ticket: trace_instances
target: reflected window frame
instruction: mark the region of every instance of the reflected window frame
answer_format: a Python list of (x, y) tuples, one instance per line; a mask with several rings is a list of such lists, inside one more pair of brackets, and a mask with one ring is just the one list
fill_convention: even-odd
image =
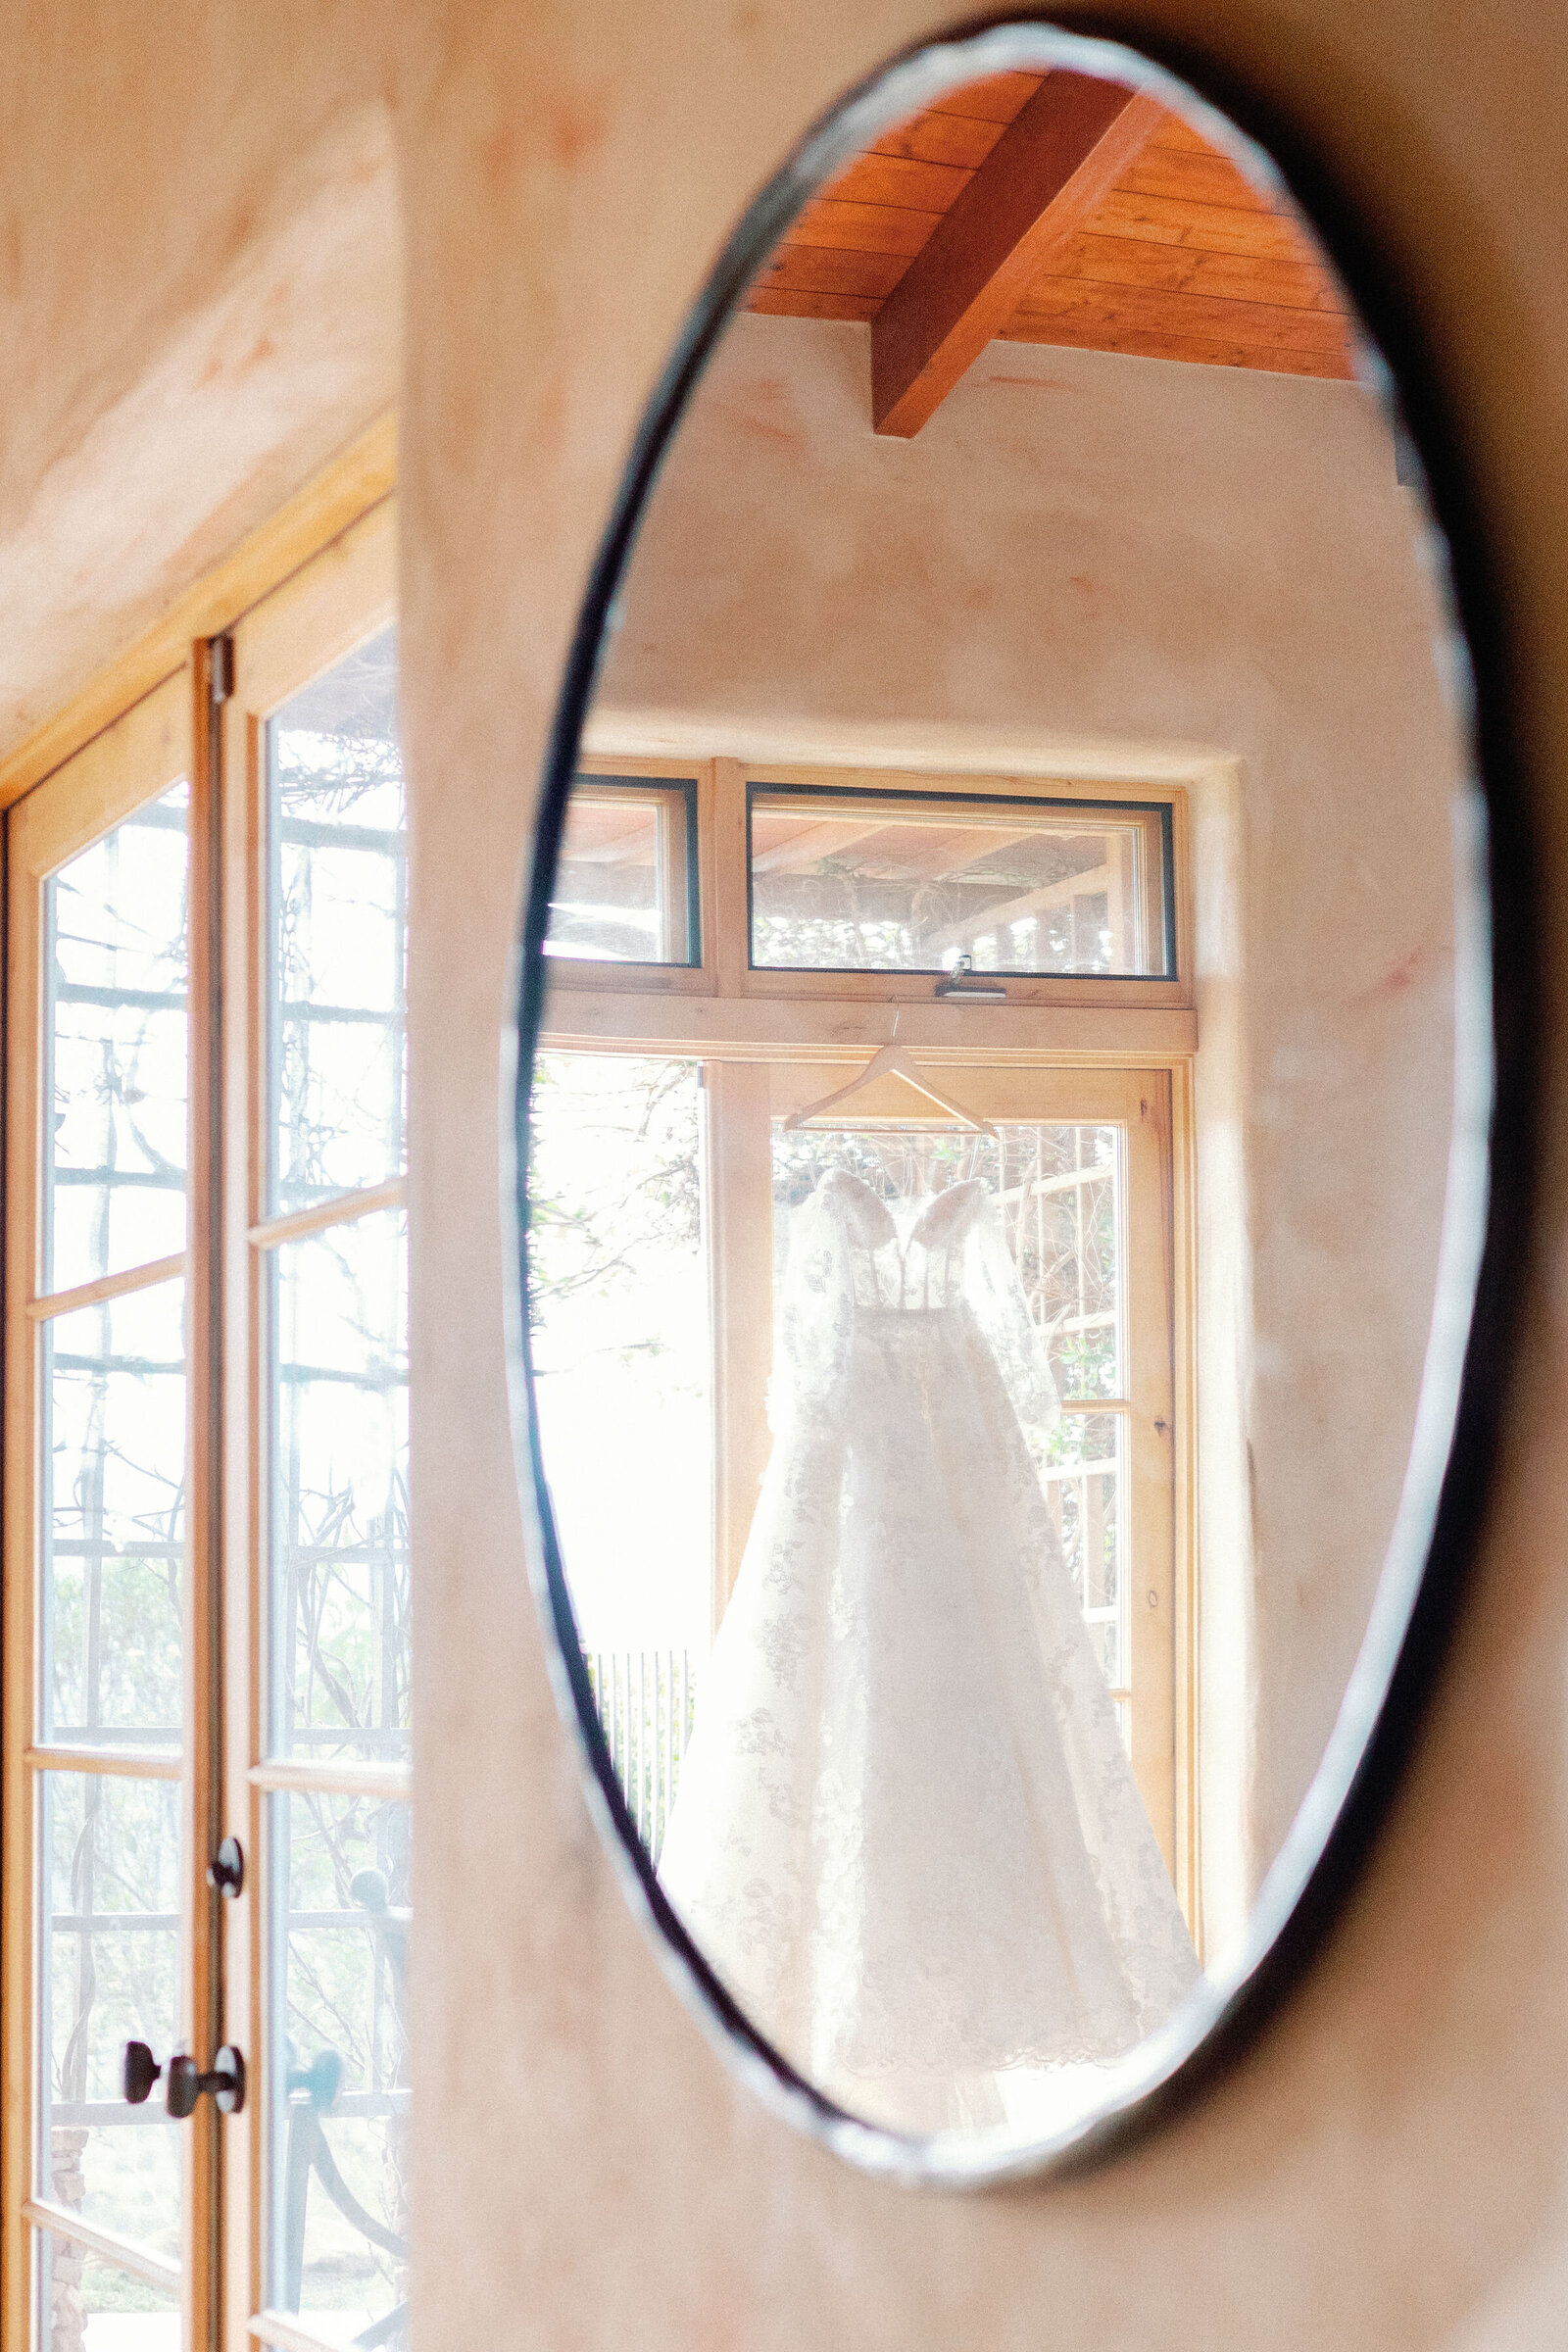
[[(1164, 969), (1147, 973), (1002, 971), (984, 976), (1002, 983), (1008, 1006), (1074, 1007), (1108, 1013), (1191, 1012), (1194, 1006), (1191, 812), (1186, 783), (1134, 774), (1083, 778), (950, 767), (922, 769), (747, 760), (726, 752), (686, 760), (641, 753), (630, 733), (620, 753), (581, 753), (573, 760), (569, 785), (595, 792), (615, 784), (687, 788), (688, 961), (633, 961), (575, 955), (556, 944), (543, 950), (540, 985), (551, 1008), (550, 1026), (573, 1036), (613, 1032), (614, 1014), (593, 1001), (604, 994), (627, 1000), (697, 995), (727, 1000), (827, 997), (907, 1004), (930, 1003), (944, 967), (837, 968), (754, 962), (751, 849), (753, 798), (760, 790), (935, 803), (969, 800), (1104, 810), (1157, 827), (1161, 867), (1156, 905), (1144, 919), (1163, 929)], [(981, 1043), (992, 1008), (978, 1000), (963, 1006), (965, 1036)], [(556, 907), (546, 905), (543, 937), (548, 941)], [(569, 795), (562, 810), (562, 843), (569, 820)]]
[(584, 953), (580, 945), (555, 938), (555, 922), (568, 910), (565, 901), (554, 900), (552, 928), (544, 950), (551, 958), (576, 967), (589, 962), (616, 971), (701, 969), (703, 930), (700, 880), (699, 780), (693, 775), (662, 775), (585, 769), (576, 779), (556, 877), (558, 889), (563, 869), (569, 861), (569, 833), (572, 810), (578, 808), (649, 808), (654, 818), (655, 919), (659, 933), (659, 953), (643, 957)]
[(1141, 959), (1151, 968), (1116, 968), (1103, 972), (976, 963), (976, 975), (993, 976), (1006, 985), (1064, 982), (1100, 987), (1106, 982), (1172, 982), (1178, 980), (1174, 796), (1121, 799), (1055, 780), (1008, 779), (1004, 790), (998, 780), (959, 775), (887, 781), (879, 777), (851, 782), (784, 779), (781, 770), (746, 774), (747, 971), (798, 981), (816, 973), (841, 981), (860, 977), (895, 980), (936, 979), (951, 971), (959, 957), (958, 944), (945, 960), (899, 963), (835, 963), (758, 959), (756, 825), (760, 805), (770, 801), (775, 814), (792, 799), (806, 808), (885, 808), (890, 826), (906, 810), (914, 826), (926, 818), (953, 821), (966, 807), (993, 818), (1010, 809), (1058, 816), (1077, 811), (1090, 831), (1102, 817), (1113, 830), (1131, 835), (1133, 881), (1125, 926), (1150, 943)]

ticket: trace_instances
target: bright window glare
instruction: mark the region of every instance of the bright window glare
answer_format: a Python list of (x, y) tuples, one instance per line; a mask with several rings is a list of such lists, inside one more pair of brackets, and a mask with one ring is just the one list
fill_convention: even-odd
[(695, 1063), (551, 1052), (540, 1056), (531, 1107), (530, 1302), (537, 1408), (563, 1557), (586, 1651), (706, 1650), (709, 1642), (711, 1458), (707, 1289), (700, 1211), (700, 1086)]

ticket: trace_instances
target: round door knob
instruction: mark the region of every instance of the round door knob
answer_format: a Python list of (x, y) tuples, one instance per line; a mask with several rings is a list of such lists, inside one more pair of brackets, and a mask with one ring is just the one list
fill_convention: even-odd
[(241, 2112), (246, 2097), (246, 2069), (242, 2053), (234, 2045), (224, 2045), (216, 2052), (212, 2070), (204, 2074), (188, 2054), (179, 2052), (170, 2059), (166, 2069), (157, 2062), (147, 2044), (133, 2040), (125, 2045), (122, 2062), (122, 2086), (125, 2099), (132, 2104), (144, 2103), (159, 2076), (166, 2076), (165, 2101), (169, 2115), (177, 2121), (190, 2117), (203, 2094), (211, 2093), (220, 2112), (226, 2115)]
[(147, 2043), (131, 2039), (124, 2046), (122, 2061), (122, 2094), (125, 2101), (134, 2104), (145, 2103), (163, 2071)]
[(206, 1883), (225, 1899), (232, 1899), (242, 1891), (244, 1881), (244, 1857), (240, 1841), (232, 1837), (224, 1837), (206, 1870)]

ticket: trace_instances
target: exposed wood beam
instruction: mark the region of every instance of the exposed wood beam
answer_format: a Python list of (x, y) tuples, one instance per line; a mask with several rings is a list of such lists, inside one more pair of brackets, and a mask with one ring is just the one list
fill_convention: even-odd
[(1139, 152), (1165, 112), (1156, 100), (1117, 84), (1068, 72), (1051, 72), (974, 174), (872, 319), (872, 408), (877, 433), (912, 438), (1014, 312), (1053, 250), (1081, 228)]

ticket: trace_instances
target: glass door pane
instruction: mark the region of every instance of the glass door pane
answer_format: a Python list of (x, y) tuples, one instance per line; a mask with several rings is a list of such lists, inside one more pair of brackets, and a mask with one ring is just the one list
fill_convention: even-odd
[(52, 1771), (39, 1777), (41, 1847), (39, 1943), (42, 2001), (37, 2194), (104, 2230), (178, 2262), (184, 2132), (158, 2098), (133, 2107), (122, 2097), (122, 2056), (126, 2039), (144, 2040), (161, 2058), (175, 2048), (180, 2017), (180, 1792), (176, 1782)]
[(408, 2246), (407, 2176), (408, 2132), (407, 1950), (410, 1922), (411, 1807), (404, 1801), (313, 1792), (273, 1794), (269, 1801), (271, 1998), (282, 2029), (270, 2043), (270, 2299), (330, 2344), (403, 2343)]
[(122, 2096), (124, 2043), (145, 2040), (161, 2065), (189, 2044), (192, 2012), (185, 1767), (189, 1409), (185, 1333), (189, 1061), (189, 676), (161, 688), (19, 806), (11, 816), (10, 1271), (6, 1617), (12, 1709), (7, 1742), (9, 2051), (25, 2076), (26, 2148), (8, 2157), (8, 2336), (58, 2352), (173, 2352), (182, 2336), (192, 2135), (157, 2098), (133, 2106)]
[(39, 1626), (41, 1737), (70, 1745), (152, 1746), (177, 1755), (182, 1720), (185, 1441), (184, 1283), (173, 1280), (50, 1318), (43, 1326)]
[[(397, 721), (396, 632), (389, 627), (286, 695), (266, 719), (265, 1129), (255, 1155), (262, 1187), (250, 1209), (265, 1344), (265, 1640), (257, 1703), (262, 1749), (253, 1767), (263, 1975), (257, 2078), (264, 2231), (261, 2267), (263, 2302), (319, 2343), (402, 2346), (407, 2332), (407, 1946), (410, 1923), (411, 1557), (409, 1544), (406, 1148), (404, 980), (407, 928), (407, 838)], [(252, 652), (266, 662), (267, 609), (237, 638), (237, 686), (243, 699)]]
[(405, 969), (407, 915), (407, 847), (403, 772), (397, 734), (397, 631), (387, 629), (291, 697), (267, 725), (271, 918), (270, 1046), (272, 1110), (269, 1210), (286, 1211), (397, 1177), (405, 1167)]
[(36, 2234), (34, 2294), (35, 2341), (39, 2352), (181, 2352), (182, 2327), (178, 2284), (150, 2272), (127, 2270), (46, 2230)]
[(369, 1213), (303, 1239), (280, 1244), (269, 1256), (275, 1356), (273, 1424), (271, 1752), (278, 1757), (408, 1761), (410, 1740), (411, 1607), (408, 1505), (407, 1217), (396, 1209)]
[(189, 792), (183, 779), (72, 858), (45, 884), (48, 1120), (41, 1222), (43, 1289), (54, 1293), (180, 1251), (185, 1246), (188, 1044), (186, 948)]

